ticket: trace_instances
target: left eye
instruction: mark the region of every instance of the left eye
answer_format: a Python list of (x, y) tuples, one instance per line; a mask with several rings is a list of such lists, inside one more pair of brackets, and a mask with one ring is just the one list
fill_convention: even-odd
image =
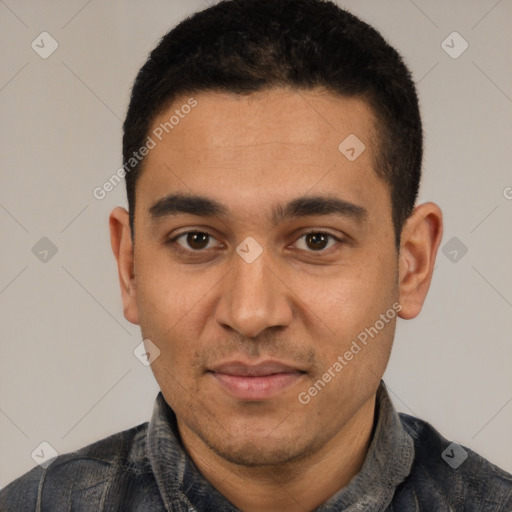
[(336, 241), (339, 242), (341, 241), (333, 235), (329, 233), (312, 231), (304, 234), (300, 237), (297, 243), (303, 239), (304, 239), (306, 246), (305, 250), (312, 249), (312, 252), (319, 252), (331, 247), (332, 245), (327, 247), (329, 240), (333, 241), (333, 246)]

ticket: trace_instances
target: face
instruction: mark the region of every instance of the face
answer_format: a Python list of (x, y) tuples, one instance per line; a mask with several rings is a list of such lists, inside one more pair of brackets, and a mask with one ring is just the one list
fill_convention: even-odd
[[(398, 295), (397, 254), (394, 241), (389, 188), (374, 172), (378, 160), (373, 112), (364, 101), (313, 91), (274, 90), (244, 96), (216, 93), (195, 94), (196, 105), (166, 132), (160, 128), (189, 98), (182, 98), (156, 119), (150, 133), (157, 145), (148, 153), (136, 190), (134, 265), (133, 289), (124, 313), (161, 352), (151, 366), (165, 399), (177, 415), (180, 431), (229, 461), (249, 465), (281, 463), (307, 456), (331, 442), (374, 395), (387, 364), (395, 328)], [(358, 148), (338, 147), (352, 133), (366, 146), (357, 159)]]

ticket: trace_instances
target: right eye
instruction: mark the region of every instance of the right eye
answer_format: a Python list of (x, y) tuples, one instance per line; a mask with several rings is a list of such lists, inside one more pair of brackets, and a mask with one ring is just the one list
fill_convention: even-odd
[[(192, 252), (202, 252), (206, 249), (212, 248), (209, 244), (210, 240), (215, 240), (213, 236), (207, 232), (196, 230), (184, 232), (174, 237), (167, 242), (169, 244), (179, 244), (179, 251)], [(184, 243), (179, 242), (182, 238)]]

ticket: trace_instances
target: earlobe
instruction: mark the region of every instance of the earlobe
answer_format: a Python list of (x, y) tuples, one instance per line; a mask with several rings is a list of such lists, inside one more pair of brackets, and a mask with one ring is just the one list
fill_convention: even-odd
[(439, 207), (433, 203), (426, 203), (417, 207), (408, 219), (402, 231), (399, 261), (399, 300), (402, 307), (399, 316), (405, 319), (411, 319), (417, 316), (421, 310), (429, 289), (432, 277), (436, 256), (442, 237), (443, 228), (442, 213)]
[(126, 209), (117, 206), (111, 213), (109, 219), (111, 246), (117, 262), (119, 279), (125, 319), (134, 324), (139, 324), (137, 303), (136, 298), (136, 278), (134, 270), (134, 253), (129, 222), (129, 215)]

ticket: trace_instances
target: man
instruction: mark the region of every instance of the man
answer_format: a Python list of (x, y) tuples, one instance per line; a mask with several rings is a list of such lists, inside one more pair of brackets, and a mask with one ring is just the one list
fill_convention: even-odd
[(8, 486), (0, 495), (0, 510), (233, 511), (512, 511), (512, 477), (467, 448), (448, 442), (426, 422), (396, 412), (381, 379), (389, 359), (397, 318), (410, 319), (419, 314), (429, 287), (442, 232), (442, 212), (433, 202), (415, 206), (421, 173), (422, 129), (414, 83), (399, 55), (372, 28), (330, 2), (315, 0), (226, 0), (187, 19), (163, 38), (137, 76), (124, 126), (123, 157), (130, 211), (118, 207), (110, 214), (111, 243), (118, 265), (125, 318), (141, 327), (150, 364), (160, 388), (151, 421), (54, 460), (46, 469), (36, 468)]

